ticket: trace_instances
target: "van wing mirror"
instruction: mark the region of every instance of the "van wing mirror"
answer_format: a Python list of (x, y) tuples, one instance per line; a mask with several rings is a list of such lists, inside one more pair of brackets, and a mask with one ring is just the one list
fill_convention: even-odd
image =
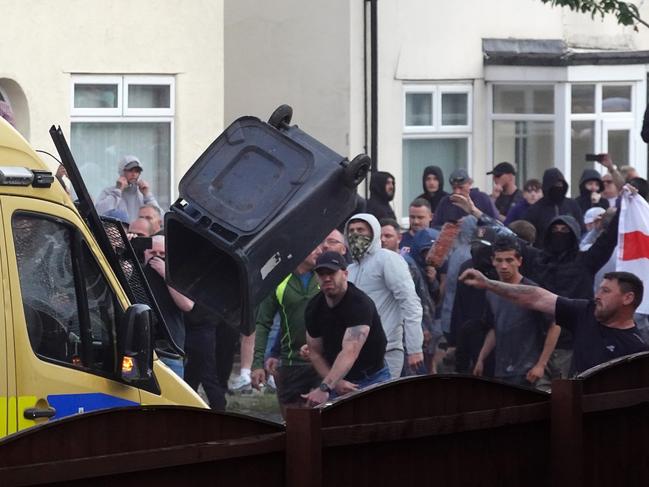
[(152, 312), (149, 306), (141, 304), (132, 304), (126, 311), (122, 317), (117, 332), (118, 360), (116, 366), (116, 375), (130, 384), (149, 383), (153, 376), (152, 327)]

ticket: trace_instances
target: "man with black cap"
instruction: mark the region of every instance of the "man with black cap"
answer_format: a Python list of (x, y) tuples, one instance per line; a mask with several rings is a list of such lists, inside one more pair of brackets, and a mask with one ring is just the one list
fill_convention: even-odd
[(302, 396), (311, 407), (325, 402), (334, 395), (342, 395), (390, 379), (389, 371), (384, 361), (387, 340), (376, 307), (371, 299), (347, 280), (347, 266), (344, 257), (337, 252), (329, 251), (318, 256), (314, 270), (321, 290), (308, 304), (305, 313), (308, 346), (312, 365), (323, 379), (319, 387)]
[(455, 193), (471, 199), (477, 208), (487, 215), (493, 218), (497, 218), (497, 211), (493, 203), (488, 195), (477, 188), (471, 188), (473, 181), (465, 169), (456, 169), (451, 175), (449, 179), (452, 189), (452, 194), (446, 196), (440, 201), (435, 213), (432, 224), (433, 227), (441, 227), (444, 223), (451, 222), (456, 222), (468, 214), (465, 210), (455, 205), (452, 198)]
[(106, 214), (109, 210), (119, 209), (125, 212), (128, 216), (130, 222), (134, 221), (138, 217), (138, 213), (141, 207), (147, 205), (155, 206), (160, 209), (159, 205), (152, 193), (148, 182), (140, 178), (143, 168), (139, 159), (133, 155), (126, 155), (120, 161), (118, 165), (118, 172), (119, 176), (114, 186), (108, 187), (102, 190), (95, 204), (97, 212), (101, 215)]
[(493, 183), (492, 198), (499, 213), (498, 218), (502, 221), (504, 221), (511, 206), (519, 202), (523, 197), (522, 192), (517, 188), (515, 176), (516, 172), (514, 166), (508, 162), (501, 162), (494, 167), (492, 171), (485, 173), (493, 176)]

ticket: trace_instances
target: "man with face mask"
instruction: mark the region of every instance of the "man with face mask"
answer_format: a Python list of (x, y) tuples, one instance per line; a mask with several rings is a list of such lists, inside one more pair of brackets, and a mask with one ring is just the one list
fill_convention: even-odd
[(404, 334), (408, 368), (415, 369), (421, 366), (423, 361), (422, 345), (423, 335), (421, 326), (422, 308), (405, 260), (397, 253), (381, 247), (381, 228), (377, 219), (372, 214), (360, 213), (351, 217), (345, 228), (345, 237), (353, 262), (348, 267), (349, 281), (369, 296), (376, 305), (388, 342), (385, 355), (385, 359), (390, 371), (391, 378), (400, 377), (404, 360)]
[[(550, 168), (545, 171), (543, 177), (543, 197), (528, 209), (525, 219), (535, 226), (537, 233), (536, 241), (534, 245), (539, 248), (542, 246), (546, 232), (552, 219), (558, 215), (569, 215), (578, 222), (582, 222), (583, 216), (581, 209), (576, 201), (566, 197), (569, 186), (560, 170), (556, 168)], [(580, 227), (578, 238), (583, 228)]]

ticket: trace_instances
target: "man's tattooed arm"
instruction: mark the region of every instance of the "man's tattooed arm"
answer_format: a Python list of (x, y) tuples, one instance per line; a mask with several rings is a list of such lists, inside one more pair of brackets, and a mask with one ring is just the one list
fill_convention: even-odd
[(554, 316), (556, 303), (557, 295), (540, 287), (521, 284), (510, 284), (494, 280), (488, 280), (486, 289), (495, 293), (524, 307), (545, 313)]

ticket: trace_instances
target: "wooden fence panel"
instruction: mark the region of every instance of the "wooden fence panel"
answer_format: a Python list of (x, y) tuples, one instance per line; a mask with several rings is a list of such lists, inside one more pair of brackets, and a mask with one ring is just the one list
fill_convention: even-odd
[(649, 353), (642, 353), (611, 361), (589, 371), (581, 376), (583, 384), (583, 486), (635, 485), (649, 485)]
[(323, 450), (322, 459), (323, 485), (389, 485), (413, 483), (431, 483), (448, 486), (455, 485), (547, 486), (549, 475), (549, 395), (528, 389), (509, 386), (498, 382), (466, 376), (420, 376), (382, 384), (323, 408), (321, 414)]
[[(207, 410), (172, 406), (125, 408), (93, 412), (60, 420), (10, 436), (0, 443), (0, 485), (24, 485), (61, 482), (71, 485), (74, 481), (87, 484), (89, 480), (131, 483), (143, 476), (151, 480), (153, 474), (163, 481), (181, 477), (196, 469), (218, 474), (226, 482), (264, 480), (265, 485), (284, 485), (283, 461), (285, 444), (284, 428), (280, 425), (237, 415), (218, 413)], [(237, 465), (247, 465), (239, 469)]]

